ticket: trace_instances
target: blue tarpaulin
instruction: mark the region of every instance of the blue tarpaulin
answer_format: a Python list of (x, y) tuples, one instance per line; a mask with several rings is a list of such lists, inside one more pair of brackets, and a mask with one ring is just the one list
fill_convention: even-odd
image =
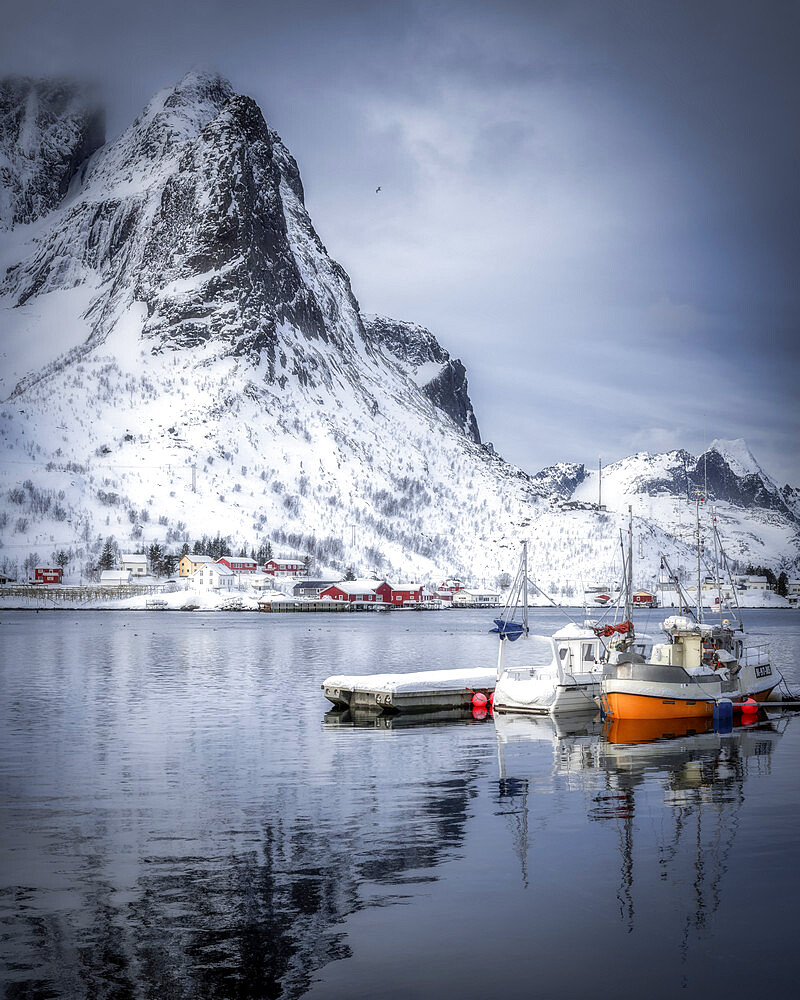
[(523, 625), (519, 623), (511, 621), (506, 621), (502, 619), (494, 619), (496, 628), (489, 630), (493, 633), (498, 633), (501, 639), (507, 639), (514, 641), (524, 634), (525, 629)]

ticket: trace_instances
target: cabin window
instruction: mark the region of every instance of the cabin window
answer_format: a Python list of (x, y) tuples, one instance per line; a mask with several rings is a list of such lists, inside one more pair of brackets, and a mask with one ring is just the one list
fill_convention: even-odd
[(595, 648), (593, 643), (583, 643), (583, 653), (582, 658), (584, 662), (595, 662), (595, 655), (594, 650)]
[(559, 654), (560, 658), (563, 662), (566, 659), (568, 651), (568, 647), (559, 647)]

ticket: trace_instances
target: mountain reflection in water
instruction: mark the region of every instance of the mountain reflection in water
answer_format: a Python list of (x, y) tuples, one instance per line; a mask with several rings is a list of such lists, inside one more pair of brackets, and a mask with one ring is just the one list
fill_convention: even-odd
[[(791, 989), (794, 925), (777, 915), (796, 898), (800, 718), (765, 720), (726, 736), (713, 732), (633, 732), (605, 727), (593, 716), (564, 721), (508, 715), (478, 721), (469, 712), (422, 717), (362, 717), (328, 711), (319, 683), (332, 672), (483, 666), (497, 649), (479, 612), (448, 611), (421, 615), (304, 616), (87, 612), (0, 615), (0, 994), (12, 998), (330, 998), (361, 996), (516, 1000), (535, 992), (543, 996), (670, 996), (684, 983), (695, 989), (759, 988), (766, 963), (774, 988)], [(800, 616), (765, 616), (794, 687), (793, 663), (800, 663)], [(537, 612), (537, 632), (561, 624), (554, 612)], [(733, 963), (744, 946), (760, 959), (744, 969)], [(625, 989), (610, 964), (624, 960)]]

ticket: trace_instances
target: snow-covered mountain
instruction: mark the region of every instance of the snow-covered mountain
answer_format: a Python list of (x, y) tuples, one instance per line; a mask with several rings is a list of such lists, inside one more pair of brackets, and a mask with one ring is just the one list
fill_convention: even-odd
[[(519, 538), (531, 537), (538, 572), (547, 585), (570, 586), (613, 573), (628, 496), (635, 496), (650, 576), (660, 548), (685, 550), (668, 503), (684, 506), (687, 461), (693, 483), (699, 461), (685, 455), (637, 456), (609, 468), (603, 484), (608, 511), (597, 510), (591, 475), (582, 466), (561, 465), (532, 476), (503, 461), (481, 440), (463, 366), (423, 326), (361, 314), (346, 272), (328, 255), (306, 211), (298, 166), (256, 105), (218, 76), (193, 73), (157, 95), (118, 140), (94, 150), (92, 107), (69, 98), (69, 121), (88, 123), (66, 143), (64, 116), (28, 114), (24, 131), (27, 163), (45, 162), (52, 149), (63, 150), (69, 181), (12, 213), (0, 246), (0, 319), (3, 325), (0, 496), (1, 557), (19, 562), (32, 550), (47, 562), (56, 549), (71, 549), (73, 572), (93, 562), (105, 537), (113, 534), (124, 548), (158, 540), (174, 544), (219, 532), (248, 550), (268, 539), (277, 550), (310, 552), (319, 569), (344, 569), (436, 582), (453, 573), (478, 583), (512, 567)], [(797, 497), (777, 487), (733, 447), (708, 451), (703, 472), (729, 492), (717, 495), (739, 533), (741, 556), (772, 563), (797, 553)], [(27, 190), (14, 141), (3, 162), (12, 191)], [(22, 83), (4, 83), (3, 108), (21, 100)]]
[(61, 80), (33, 80), (26, 78), (0, 79), (0, 230), (31, 222), (57, 206), (65, 196), (78, 168), (104, 141), (104, 116), (88, 88)]

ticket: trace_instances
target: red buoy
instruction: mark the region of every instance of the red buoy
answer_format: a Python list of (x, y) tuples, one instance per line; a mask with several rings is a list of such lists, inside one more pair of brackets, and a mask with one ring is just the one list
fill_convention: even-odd
[(750, 714), (757, 713), (758, 709), (758, 703), (753, 699), (748, 697), (742, 704), (741, 709), (743, 713)]
[(485, 708), (473, 707), (472, 713), (473, 719), (478, 720), (484, 720), (487, 716), (487, 712)]
[(487, 703), (487, 699), (486, 695), (480, 692), (474, 692), (472, 699), (472, 704), (474, 708), (481, 709), (485, 709)]
[(489, 696), (488, 700), (489, 706), (493, 708), (494, 698), (494, 691), (492, 691)]

